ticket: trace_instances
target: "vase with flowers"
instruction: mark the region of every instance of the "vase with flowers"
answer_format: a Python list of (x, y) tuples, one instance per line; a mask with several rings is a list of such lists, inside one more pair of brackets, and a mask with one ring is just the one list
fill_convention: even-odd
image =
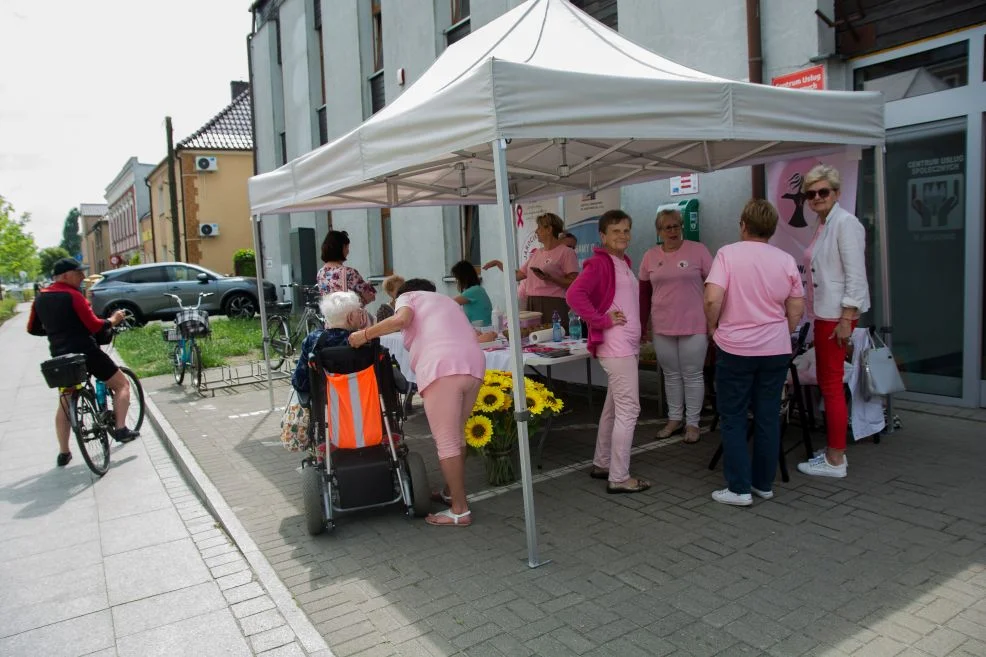
[[(518, 445), (517, 427), (513, 414), (513, 380), (510, 373), (502, 370), (487, 370), (471, 415), (465, 426), (465, 436), (468, 446), (479, 452), (483, 458), (488, 480), (491, 485), (504, 485), (515, 481), (517, 477), (514, 458)], [(526, 377), (524, 381), (527, 406), (531, 416), (528, 424), (531, 434), (535, 433), (541, 422), (563, 410), (563, 402), (543, 384)]]

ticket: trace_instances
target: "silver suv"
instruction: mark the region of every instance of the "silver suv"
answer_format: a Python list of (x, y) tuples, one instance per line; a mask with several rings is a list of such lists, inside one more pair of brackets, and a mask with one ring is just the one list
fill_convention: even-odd
[[(222, 275), (196, 265), (178, 262), (130, 266), (102, 272), (103, 277), (88, 290), (94, 311), (99, 317), (107, 317), (120, 308), (128, 315), (130, 323), (139, 325), (153, 319), (173, 319), (178, 310), (176, 303), (165, 294), (178, 294), (185, 306), (195, 306), (200, 292), (214, 293), (202, 302), (202, 309), (212, 314), (223, 314), (233, 317), (250, 318), (259, 310), (256, 278)], [(276, 289), (272, 283), (264, 281), (265, 297), (269, 300), (276, 299)]]

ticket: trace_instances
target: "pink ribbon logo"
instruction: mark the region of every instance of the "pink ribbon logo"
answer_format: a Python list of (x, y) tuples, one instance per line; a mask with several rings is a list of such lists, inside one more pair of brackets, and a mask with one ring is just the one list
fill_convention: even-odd
[(518, 205), (516, 210), (517, 222), (517, 227), (524, 227), (523, 218), (523, 211), (522, 206)]

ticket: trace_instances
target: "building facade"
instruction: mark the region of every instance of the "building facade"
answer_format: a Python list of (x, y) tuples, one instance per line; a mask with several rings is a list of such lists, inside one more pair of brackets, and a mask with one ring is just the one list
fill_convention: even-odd
[[(986, 11), (981, 4), (949, 0), (903, 3), (862, 0), (850, 4), (828, 0), (692, 1), (686, 4), (645, 0), (581, 0), (573, 4), (643, 46), (685, 66), (726, 78), (778, 83), (816, 70), (826, 90), (878, 89), (886, 96), (888, 190), (892, 322), (895, 350), (912, 397), (969, 406), (986, 405), (986, 355), (983, 332), (983, 125), (986, 97), (983, 69)], [(259, 0), (253, 4), (254, 25), (249, 41), (253, 87), (258, 172), (267, 172), (348, 132), (403, 92), (452, 43), (522, 3), (518, 0)], [(375, 280), (391, 272), (446, 282), (450, 266), (464, 256), (477, 263), (502, 256), (495, 208), (433, 208), (298, 213), (262, 219), (264, 275), (283, 283), (295, 278), (291, 235), (309, 226), (321, 234), (330, 227), (348, 231), (352, 242), (348, 263)], [(698, 193), (679, 197), (669, 180), (621, 188), (620, 205), (636, 219), (631, 256), (635, 262), (656, 241), (652, 222), (658, 205), (689, 198), (700, 201), (700, 239), (713, 251), (738, 238), (736, 220), (745, 200), (763, 192), (762, 175), (747, 168), (696, 175)], [(856, 211), (867, 230), (874, 308), (865, 320), (879, 326), (885, 301), (880, 298), (877, 241), (873, 228), (873, 152), (847, 154), (853, 179), (859, 178)], [(493, 273), (484, 282), (495, 302), (502, 302), (502, 277)]]
[(97, 204), (83, 203), (79, 205), (80, 219), (81, 244), (83, 257), (83, 263), (90, 267), (90, 273), (98, 273), (109, 268), (109, 250), (108, 227), (106, 216), (108, 208), (106, 204)]
[(139, 255), (142, 249), (139, 225), (139, 220), (149, 209), (149, 195), (144, 182), (148, 173), (153, 169), (152, 165), (140, 163), (136, 157), (131, 157), (106, 189), (105, 194), (108, 208), (106, 217), (109, 231), (110, 266), (115, 267), (128, 264), (135, 255)]
[[(173, 176), (176, 183), (177, 210), (173, 221), (167, 159), (162, 160), (149, 174), (150, 212), (148, 223), (153, 242), (151, 249), (157, 261), (181, 261), (197, 264), (220, 273), (233, 274), (233, 255), (238, 249), (252, 248), (252, 236), (246, 183), (253, 172), (252, 120), (249, 84), (235, 81), (231, 85), (232, 102), (191, 135), (176, 144)], [(175, 228), (177, 222), (178, 248), (175, 247)]]

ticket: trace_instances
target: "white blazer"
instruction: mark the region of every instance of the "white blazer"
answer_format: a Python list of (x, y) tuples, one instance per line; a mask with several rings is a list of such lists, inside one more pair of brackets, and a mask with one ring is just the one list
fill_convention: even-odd
[(815, 243), (810, 264), (814, 288), (813, 312), (815, 317), (833, 320), (839, 319), (843, 307), (855, 307), (862, 314), (870, 308), (870, 299), (865, 264), (865, 231), (859, 220), (836, 203), (830, 212)]

